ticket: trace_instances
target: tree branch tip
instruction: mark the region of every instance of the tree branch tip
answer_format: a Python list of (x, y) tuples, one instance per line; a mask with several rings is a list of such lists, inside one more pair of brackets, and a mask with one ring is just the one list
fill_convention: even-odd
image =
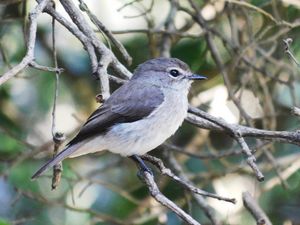
[(55, 132), (55, 134), (53, 136), (53, 140), (55, 144), (61, 144), (66, 138), (67, 137), (63, 134), (65, 133), (59, 132)]
[(62, 171), (63, 171), (62, 163), (61, 162), (53, 166), (53, 173), (52, 180), (51, 189), (52, 191), (57, 189), (58, 186), (61, 180)]
[(293, 39), (291, 38), (285, 38), (287, 39), (283, 39), (283, 42), (287, 45), (291, 44), (293, 41)]
[(60, 74), (64, 72), (66, 70), (63, 68), (56, 68), (58, 74)]
[(234, 198), (230, 199), (230, 202), (234, 204), (238, 203), (236, 202), (238, 201)]
[(262, 175), (263, 176), (258, 176), (257, 179), (259, 182), (263, 182), (265, 179), (266, 178)]
[(81, 11), (88, 12), (88, 8), (86, 4), (86, 3), (81, 0), (79, 0), (79, 7)]
[(291, 108), (291, 114), (295, 115), (296, 116), (300, 116), (300, 108), (299, 108), (295, 106), (294, 106), (292, 107)]
[(97, 94), (95, 98), (97, 103), (102, 103), (100, 104), (104, 103), (105, 99), (104, 99), (102, 94), (100, 93), (98, 94)]

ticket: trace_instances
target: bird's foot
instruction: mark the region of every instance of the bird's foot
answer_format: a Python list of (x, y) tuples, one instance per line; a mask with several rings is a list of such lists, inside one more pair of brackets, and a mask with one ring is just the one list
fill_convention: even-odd
[(143, 178), (143, 174), (146, 172), (147, 172), (153, 176), (153, 172), (152, 171), (145, 163), (138, 155), (133, 155), (129, 157), (134, 160), (136, 163), (139, 169), (138, 173), (137, 174), (137, 175), (140, 179)]

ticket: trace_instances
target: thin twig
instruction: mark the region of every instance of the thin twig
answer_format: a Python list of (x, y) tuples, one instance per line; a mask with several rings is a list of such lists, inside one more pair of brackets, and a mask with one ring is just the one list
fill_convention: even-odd
[(300, 116), (300, 108), (298, 107), (294, 107), (296, 106), (292, 107), (291, 112), (293, 115)]
[[(54, 145), (53, 158), (57, 155), (59, 147), (63, 142), (65, 139), (65, 137), (63, 133), (57, 132), (56, 121), (56, 110), (57, 100), (59, 92), (59, 77), (60, 73), (56, 71), (55, 76), (55, 86), (53, 103), (52, 116), (52, 129), (51, 129), (53, 141), (54, 141)], [(52, 190), (53, 190), (57, 188), (60, 182), (62, 170), (62, 162), (59, 163), (53, 166), (53, 171), (52, 186), (51, 184)], [(55, 20), (56, 19), (52, 18), (52, 48), (54, 64), (54, 68), (58, 68), (57, 55), (56, 49), (55, 28)], [(54, 4), (54, 8), (55, 10), (55, 6)]]
[(192, 225), (200, 225), (200, 223), (198, 222), (185, 212), (173, 202), (167, 198), (167, 197), (162, 194), (157, 186), (156, 182), (154, 181), (154, 177), (149, 172), (145, 171), (143, 173), (143, 177), (146, 184), (152, 197), (160, 203), (168, 208), (185, 221), (187, 224)]
[(100, 55), (100, 59), (98, 59), (98, 65), (96, 69), (96, 71), (93, 71), (95, 75), (99, 78), (100, 84), (100, 89), (104, 100), (106, 100), (110, 95), (110, 89), (108, 76), (107, 71), (108, 66), (112, 63), (113, 59), (115, 58), (113, 54), (97, 37), (93, 30), (89, 25), (84, 17), (80, 11), (71, 0), (60, 0), (61, 3), (66, 11), (72, 19), (73, 21), (82, 32), (85, 35), (91, 40), (91, 42), (95, 48), (96, 52)]
[(190, 191), (203, 196), (208, 197), (214, 198), (220, 200), (229, 202), (235, 204), (236, 202), (236, 200), (232, 198), (223, 197), (216, 194), (210, 193), (202, 190), (196, 187), (195, 187), (187, 181), (185, 181), (177, 176), (168, 168), (167, 169), (161, 159), (155, 157), (147, 154), (145, 156), (144, 154), (141, 158), (150, 162), (154, 165), (160, 170), (161, 174), (165, 175), (171, 178), (182, 185)]
[(105, 35), (112, 41), (115, 46), (119, 51), (124, 59), (126, 61), (127, 65), (131, 65), (132, 61), (132, 59), (131, 57), (125, 48), (120, 41), (115, 38), (111, 31), (107, 29), (104, 25), (89, 9), (85, 2), (82, 1), (84, 0), (79, 0), (80, 4), (79, 6), (81, 10), (86, 12), (88, 15), (91, 21), (97, 26), (98, 30), (104, 32)]
[(0, 78), (0, 86), (4, 84), (7, 81), (16, 75), (25, 68), (34, 60), (34, 51), (36, 39), (37, 24), (37, 20), (39, 16), (43, 11), (45, 7), (46, 7), (50, 0), (41, 0), (40, 2), (29, 15), (29, 25), (28, 36), (28, 40), (26, 43), (27, 47), (27, 51), (21, 62), (3, 74)]
[(124, 5), (117, 9), (118, 12), (122, 11), (123, 9), (139, 1), (142, 1), (140, 0), (133, 0), (129, 2), (124, 4)]
[[(192, 196), (198, 205), (205, 214), (210, 221), (212, 225), (218, 225), (219, 223), (217, 218), (216, 218), (214, 210), (208, 205), (206, 201), (202, 196), (197, 194), (193, 192), (191, 192)], [(188, 177), (184, 172), (182, 167), (171, 153), (166, 151), (163, 155), (165, 160), (169, 163), (172, 170), (183, 180), (188, 181), (194, 186), (196, 186), (194, 184)]]
[(193, 0), (189, 0), (189, 2), (192, 7), (195, 11), (195, 15), (191, 15), (201, 27), (207, 31), (205, 35), (205, 38), (210, 51), (215, 62), (220, 71), (227, 89), (229, 97), (233, 102), (235, 105), (239, 110), (243, 118), (244, 118), (248, 125), (251, 125), (252, 123), (251, 117), (248, 114), (246, 110), (242, 107), (240, 102), (236, 97), (233, 92), (233, 89), (231, 83), (229, 79), (229, 76), (221, 59), (222, 59), (219, 51), (213, 40), (212, 31), (207, 24), (204, 19), (201, 13), (201, 11), (197, 5)]
[(75, 37), (79, 39), (83, 45), (85, 49), (88, 53), (89, 58), (90, 58), (92, 70), (93, 73), (96, 72), (98, 65), (97, 58), (94, 47), (91, 42), (91, 40), (87, 37), (73, 24), (67, 20), (55, 10), (54, 11), (53, 7), (48, 6), (45, 8), (45, 12), (52, 16), (54, 18), (63, 26), (72, 33)]
[(126, 30), (117, 30), (111, 31), (113, 35), (114, 34), (120, 34), (137, 33), (143, 33), (148, 35), (151, 34), (166, 34), (171, 35), (175, 37), (186, 38), (191, 38), (195, 39), (200, 37), (204, 35), (204, 32), (199, 33), (199, 35), (191, 34), (185, 32), (173, 31), (164, 30), (154, 29), (130, 29)]
[(283, 20), (279, 21), (274, 18), (271, 14), (256, 6), (250, 3), (242, 1), (234, 0), (224, 0), (227, 2), (243, 6), (251, 9), (256, 11), (256, 12), (260, 13), (271, 20), (272, 21), (277, 25), (282, 25), (287, 26), (291, 28), (293, 27), (293, 24), (292, 24), (288, 22)]
[(34, 68), (40, 70), (48, 72), (54, 72), (56, 74), (60, 74), (65, 71), (64, 70), (63, 68), (51, 67), (40, 65), (34, 61), (31, 61), (29, 64), (29, 66)]
[(260, 180), (260, 182), (264, 181), (264, 176), (258, 167), (255, 162), (256, 162), (256, 158), (255, 157), (252, 153), (248, 145), (244, 139), (240, 134), (239, 132), (235, 132), (234, 137), (235, 135), (235, 138), (241, 147), (244, 154), (247, 158), (246, 159), (247, 164), (249, 165), (254, 172), (259, 182)]
[(36, 201), (42, 203), (46, 205), (57, 207), (62, 207), (71, 211), (82, 213), (86, 213), (93, 217), (98, 218), (105, 222), (120, 225), (129, 225), (124, 222), (123, 221), (113, 217), (104, 213), (98, 212), (94, 210), (87, 208), (81, 208), (72, 206), (68, 204), (64, 201), (53, 200), (51, 201), (40, 195), (39, 194), (28, 191), (17, 189), (24, 197), (35, 200)]
[(188, 117), (185, 119), (189, 122), (201, 128), (219, 131), (226, 132), (231, 135), (233, 130), (238, 132), (242, 137), (251, 137), (274, 141), (294, 144), (300, 146), (300, 133), (298, 130), (294, 131), (276, 131), (264, 130), (250, 127), (241, 125), (233, 124), (228, 123), (222, 119), (212, 116), (205, 112), (194, 107), (189, 106), (189, 112)]
[[(166, 30), (169, 32), (173, 32), (175, 30), (174, 19), (176, 15), (178, 8), (177, 9), (178, 4), (178, 0), (171, 0), (170, 3), (170, 9), (167, 17), (164, 23), (165, 29)], [(165, 57), (170, 57), (170, 53), (172, 45), (172, 36), (169, 34), (163, 34), (160, 46), (160, 56)]]
[[(151, 2), (149, 8), (147, 9), (141, 4), (140, 4), (142, 7), (144, 11), (143, 11), (136, 7), (139, 11), (140, 11), (142, 12), (136, 15), (128, 16), (124, 16), (124, 18), (130, 19), (137, 18), (142, 16), (146, 16), (149, 12), (150, 13), (154, 5), (154, 0), (151, 0)], [(139, 2), (139, 0), (134, 1), (137, 2)]]
[(300, 66), (300, 62), (298, 62), (298, 61), (293, 54), (290, 49), (290, 45), (293, 41), (293, 39), (291, 38), (286, 38), (288, 39), (283, 39), (283, 40), (285, 47), (285, 53), (288, 54), (288, 55), (294, 62), (299, 68)]
[(194, 158), (203, 159), (210, 159), (210, 160), (214, 159), (218, 159), (232, 156), (241, 155), (243, 151), (235, 149), (227, 151), (224, 151), (216, 153), (197, 153), (191, 152), (179, 147), (172, 144), (166, 143), (165, 143), (161, 146), (167, 150), (169, 150), (178, 153), (184, 154)]
[(243, 192), (242, 197), (243, 195), (243, 201), (244, 205), (249, 211), (255, 219), (257, 224), (258, 225), (272, 225), (272, 224), (269, 219), (264, 212), (253, 198), (249, 192)]
[[(248, 146), (243, 137), (242, 133), (238, 128), (237, 126), (232, 126), (228, 125), (225, 121), (220, 119), (216, 119), (209, 115), (204, 119), (207, 119), (211, 122), (215, 123), (220, 126), (228, 130), (231, 134), (236, 140), (241, 147), (242, 150), (244, 154), (247, 158), (246, 160), (248, 165), (251, 167), (255, 174), (259, 182), (264, 180), (264, 176), (263, 175), (255, 163), (256, 159), (252, 154), (251, 151)], [(195, 108), (189, 107), (189, 112), (192, 112), (198, 116), (205, 115), (204, 113), (199, 110)]]

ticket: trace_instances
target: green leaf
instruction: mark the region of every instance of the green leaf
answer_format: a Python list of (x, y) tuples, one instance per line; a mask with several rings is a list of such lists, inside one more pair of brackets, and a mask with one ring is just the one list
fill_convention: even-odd
[(4, 218), (0, 218), (0, 225), (11, 225), (11, 223), (5, 219)]

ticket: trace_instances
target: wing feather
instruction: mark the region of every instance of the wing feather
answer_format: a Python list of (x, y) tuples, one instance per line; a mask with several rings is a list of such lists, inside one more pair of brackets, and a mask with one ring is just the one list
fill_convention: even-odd
[(106, 132), (114, 125), (120, 123), (124, 123), (133, 122), (141, 119), (149, 115), (163, 102), (164, 98), (163, 94), (160, 88), (156, 86), (152, 85), (145, 86), (135, 81), (132, 81), (125, 84), (113, 93), (110, 98), (91, 115), (81, 129), (75, 138), (69, 142), (68, 146), (75, 144), (83, 140)]

